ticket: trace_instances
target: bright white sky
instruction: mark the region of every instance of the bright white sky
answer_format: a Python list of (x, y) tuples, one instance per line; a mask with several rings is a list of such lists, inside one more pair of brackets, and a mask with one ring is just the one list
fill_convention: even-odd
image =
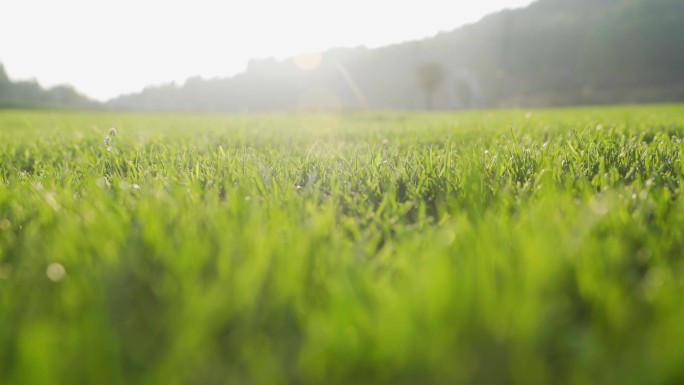
[(12, 79), (36, 78), (42, 85), (72, 84), (80, 91), (96, 99), (105, 100), (123, 93), (138, 91), (148, 85), (174, 81), (182, 83), (186, 78), (199, 75), (205, 77), (228, 76), (244, 70), (248, 59), (273, 56), (279, 58), (336, 47), (350, 47), (362, 45), (373, 47), (430, 36), (478, 20), (486, 14), (505, 8), (525, 6), (533, 0), (249, 0), (242, 1), (218, 0), (3, 0), (0, 21), (0, 60)]

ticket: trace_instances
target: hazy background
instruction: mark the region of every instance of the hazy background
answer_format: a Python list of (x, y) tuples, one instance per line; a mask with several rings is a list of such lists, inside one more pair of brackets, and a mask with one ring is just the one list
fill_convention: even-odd
[(147, 85), (175, 81), (181, 82), (192, 76), (227, 76), (244, 70), (249, 58), (273, 56), (283, 58), (304, 52), (321, 51), (334, 47), (366, 45), (372, 47), (430, 36), (477, 20), (488, 13), (502, 8), (526, 5), (532, 0), (483, 0), (475, 2), (457, 2), (445, 0), (431, 0), (400, 2), (388, 0), (291, 0), (287, 1), (267, 0), (233, 1), (199, 0), (188, 1), (148, 0), (63, 0), (5, 0), (2, 5), (3, 15), (0, 25), (0, 57), (10, 75), (17, 78), (36, 78), (42, 85), (72, 84), (89, 96), (103, 100), (128, 92), (138, 91)]
[(235, 3), (204, 0), (191, 1), (68, 1), (10, 0), (3, 3), (0, 41), (0, 107), (53, 106), (159, 111), (164, 110), (237, 112), (306, 109), (445, 109), (621, 103), (668, 102), (684, 101), (684, 0), (536, 0), (498, 0), (463, 2), (429, 0), (409, 3), (385, 1), (255, 1)]

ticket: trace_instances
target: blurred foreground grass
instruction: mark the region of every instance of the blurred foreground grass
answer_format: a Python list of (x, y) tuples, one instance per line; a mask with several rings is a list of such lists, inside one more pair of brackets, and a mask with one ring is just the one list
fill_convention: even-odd
[(5, 384), (383, 384), (534, 384), (678, 384), (684, 382), (684, 206), (680, 188), (684, 173), (684, 106), (487, 112), (434, 115), (398, 114), (218, 116), (102, 114), (0, 111), (0, 383)]

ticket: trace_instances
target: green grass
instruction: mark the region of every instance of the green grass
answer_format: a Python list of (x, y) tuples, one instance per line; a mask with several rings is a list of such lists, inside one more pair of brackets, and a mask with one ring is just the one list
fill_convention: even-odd
[[(684, 381), (684, 207), (681, 184), (684, 177), (684, 105), (627, 108), (483, 112), (433, 115), (383, 114), (226, 116), (142, 115), (0, 111), (0, 384), (261, 384), (678, 384)], [(104, 140), (112, 126), (119, 129), (108, 150)]]

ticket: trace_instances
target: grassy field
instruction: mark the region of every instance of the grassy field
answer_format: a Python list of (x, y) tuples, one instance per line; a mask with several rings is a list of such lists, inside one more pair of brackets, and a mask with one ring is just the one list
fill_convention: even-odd
[(684, 382), (684, 199), (681, 194), (684, 171), (684, 105), (547, 111), (510, 111), (428, 115), (392, 113), (329, 115), (194, 116), (2, 111), (0, 115), (0, 384), (680, 384)]

